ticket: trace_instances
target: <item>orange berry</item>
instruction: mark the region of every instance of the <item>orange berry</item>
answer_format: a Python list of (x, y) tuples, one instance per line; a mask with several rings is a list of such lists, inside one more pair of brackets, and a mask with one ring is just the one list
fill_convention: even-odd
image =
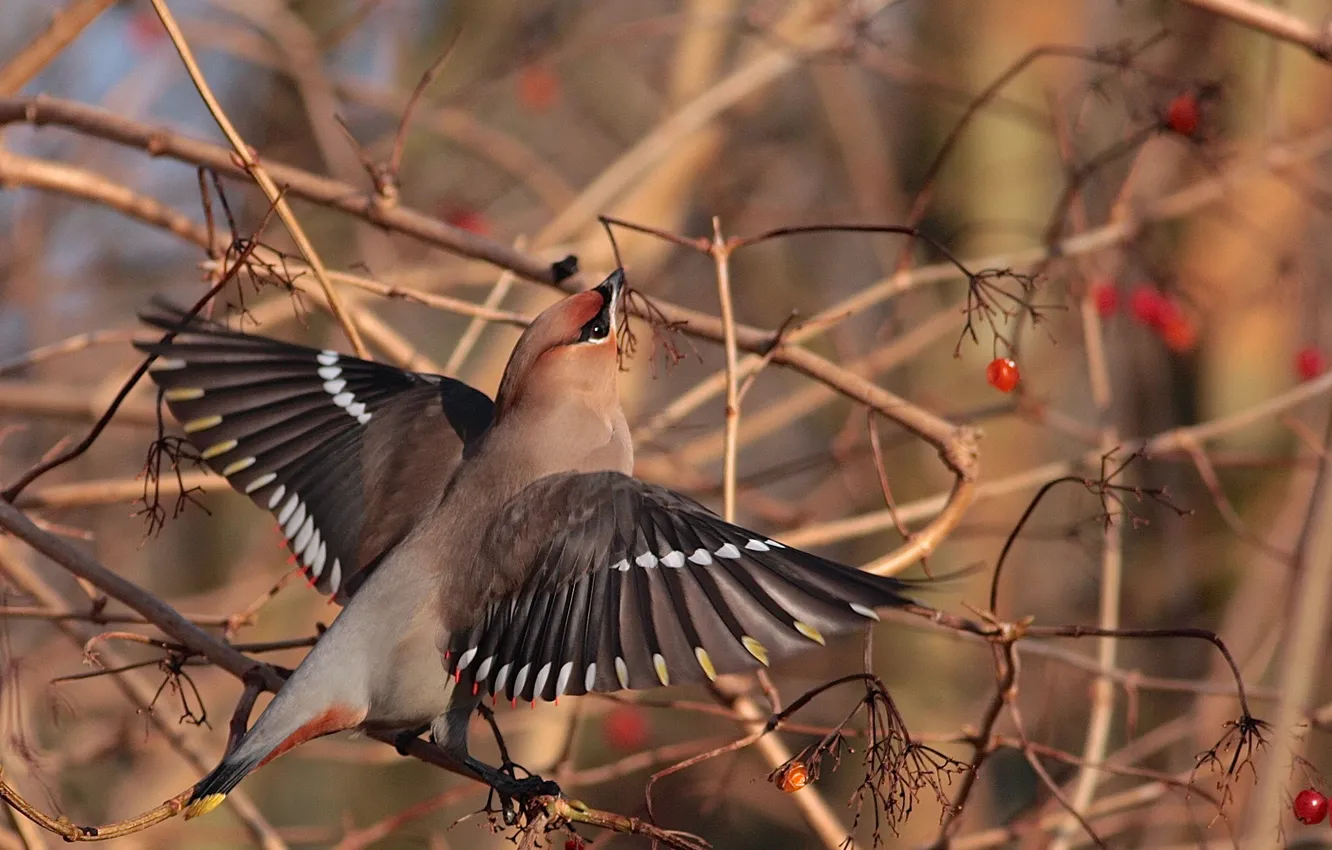
[(807, 768), (802, 762), (797, 761), (792, 763), (783, 771), (778, 780), (778, 786), (783, 792), (792, 793), (805, 787), (809, 780)]
[(986, 372), (987, 382), (996, 389), (1005, 393), (1011, 392), (1019, 383), (1020, 375), (1017, 365), (1011, 358), (996, 358), (987, 365)]

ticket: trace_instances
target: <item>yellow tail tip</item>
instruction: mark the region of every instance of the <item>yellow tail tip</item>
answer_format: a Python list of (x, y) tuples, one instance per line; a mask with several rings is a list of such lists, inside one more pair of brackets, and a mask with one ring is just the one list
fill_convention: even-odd
[(226, 799), (226, 794), (218, 793), (214, 793), (200, 798), (194, 801), (187, 806), (184, 811), (184, 816), (186, 820), (194, 818), (208, 813), (221, 804)]

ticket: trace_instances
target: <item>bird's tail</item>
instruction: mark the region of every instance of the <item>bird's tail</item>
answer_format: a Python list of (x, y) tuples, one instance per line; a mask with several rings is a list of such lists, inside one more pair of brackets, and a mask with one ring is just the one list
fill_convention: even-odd
[(261, 763), (261, 757), (239, 757), (242, 748), (237, 748), (195, 786), (184, 810), (185, 819), (190, 819), (208, 813), (222, 803), (239, 782)]
[[(318, 737), (356, 727), (365, 719), (366, 710), (354, 708), (343, 702), (320, 699), (322, 695), (303, 690), (299, 669), (232, 751), (226, 755), (221, 763), (195, 786), (184, 810), (187, 819), (203, 815), (220, 805), (229, 793), (250, 773), (298, 745)], [(311, 703), (324, 706), (310, 710)]]

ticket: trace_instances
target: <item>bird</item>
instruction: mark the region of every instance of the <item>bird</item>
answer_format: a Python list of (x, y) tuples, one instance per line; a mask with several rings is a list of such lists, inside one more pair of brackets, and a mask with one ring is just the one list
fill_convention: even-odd
[(427, 731), (449, 764), (512, 801), (560, 791), (552, 782), (477, 760), (468, 751), (468, 723), (486, 697), (516, 702), (705, 682), (723, 674), (753, 671), (875, 622), (880, 609), (914, 606), (908, 581), (868, 574), (726, 521), (698, 501), (633, 476), (633, 444), (617, 391), (626, 281), (621, 267), (596, 286), (566, 297), (541, 312), (519, 336), (493, 398), (458, 380), (244, 333), (159, 305), (140, 314), (143, 321), (167, 334), (136, 346), (155, 358), (148, 369), (161, 397), (204, 463), (274, 518), (311, 585), (344, 606), (254, 723), (189, 794), (186, 818), (210, 812), (248, 774), (307, 740), (348, 729), (389, 731), (405, 742)]

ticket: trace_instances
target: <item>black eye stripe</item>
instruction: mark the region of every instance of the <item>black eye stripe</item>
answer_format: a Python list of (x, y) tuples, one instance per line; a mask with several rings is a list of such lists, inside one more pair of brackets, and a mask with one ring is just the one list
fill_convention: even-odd
[(594, 342), (603, 340), (608, 336), (610, 328), (609, 318), (604, 312), (599, 314), (582, 327), (579, 336), (579, 342)]
[(611, 285), (614, 277), (592, 290), (602, 297), (601, 308), (594, 317), (581, 326), (577, 342), (581, 343), (592, 342), (600, 342), (608, 338), (613, 324), (613, 318), (612, 311), (615, 307), (615, 294), (617, 289)]

